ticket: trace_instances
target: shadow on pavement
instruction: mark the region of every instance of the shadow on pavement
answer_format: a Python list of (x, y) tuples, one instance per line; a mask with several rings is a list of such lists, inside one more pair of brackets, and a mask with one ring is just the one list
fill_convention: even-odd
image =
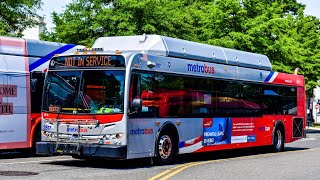
[(320, 134), (320, 129), (312, 128), (308, 129), (305, 130), (307, 134), (318, 134), (316, 133)]
[(8, 159), (23, 158), (29, 158), (33, 156), (27, 153), (19, 152), (0, 152), (0, 159)]
[(46, 157), (48, 156), (38, 155), (32, 153), (27, 149), (28, 150), (13, 151), (3, 152), (5, 151), (0, 152), (0, 159), (12, 159), (23, 158), (40, 157)]
[[(145, 159), (123, 160), (109, 160), (101, 159), (79, 160), (76, 159), (68, 161), (57, 161), (42, 163), (45, 164), (74, 167), (85, 167), (96, 168), (119, 169), (129, 169), (144, 168), (148, 168), (157, 165), (152, 165), (150, 158), (143, 158)], [(259, 155), (264, 154), (273, 153), (273, 151), (266, 147), (257, 147), (255, 148), (248, 148), (233, 150), (229, 150), (217, 151), (206, 153), (199, 153), (193, 154), (179, 155), (173, 165), (185, 164), (186, 163), (203, 161), (218, 160), (233, 158), (238, 157), (243, 157), (255, 155)], [(305, 150), (309, 148), (301, 148), (287, 147), (284, 151), (294, 151)]]
[[(224, 150), (211, 152), (205, 153), (193, 154), (189, 154), (179, 157), (181, 163), (192, 162), (202, 161), (219, 160), (233, 158), (240, 157), (244, 157), (256, 155), (260, 155), (265, 154), (274, 153), (271, 148), (267, 147), (256, 147), (252, 148), (247, 148), (232, 150)], [(309, 148), (300, 148), (289, 147), (285, 148), (285, 151), (294, 151), (305, 150)]]
[(144, 159), (124, 160), (117, 160), (97, 159), (93, 159), (81, 160), (73, 159), (75, 160), (62, 161), (58, 161), (43, 163), (42, 164), (56, 165), (72, 167), (87, 167), (91, 168), (118, 169), (128, 169), (145, 168), (153, 166), (150, 163), (150, 159)]

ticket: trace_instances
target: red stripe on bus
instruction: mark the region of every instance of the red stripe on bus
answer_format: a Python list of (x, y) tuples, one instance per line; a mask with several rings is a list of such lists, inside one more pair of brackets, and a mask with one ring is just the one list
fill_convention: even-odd
[(184, 147), (187, 147), (198, 143), (202, 141), (202, 136), (200, 136), (192, 140), (185, 141)]
[(305, 86), (305, 84), (304, 77), (300, 75), (287, 74), (283, 73), (278, 73), (277, 77), (274, 80), (272, 84), (280, 84), (284, 85), (299, 86)]
[(29, 142), (14, 142), (10, 143), (0, 143), (0, 149), (11, 149), (20, 148), (24, 148), (29, 147)]
[(19, 47), (25, 49), (25, 40), (22, 39), (8, 38), (1, 37), (0, 42), (0, 46), (8, 46)]

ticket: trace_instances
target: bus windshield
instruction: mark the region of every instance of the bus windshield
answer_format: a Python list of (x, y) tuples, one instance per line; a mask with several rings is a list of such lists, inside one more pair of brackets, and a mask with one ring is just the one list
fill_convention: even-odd
[(83, 71), (49, 71), (46, 78), (43, 101), (43, 110), (49, 112), (80, 113), (106, 114), (119, 113), (123, 113), (124, 75), (124, 70), (85, 70)]

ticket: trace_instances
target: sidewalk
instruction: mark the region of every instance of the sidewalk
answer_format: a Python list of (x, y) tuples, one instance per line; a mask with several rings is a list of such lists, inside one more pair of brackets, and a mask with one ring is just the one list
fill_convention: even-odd
[(309, 126), (311, 127), (306, 126), (306, 130), (309, 130), (307, 129), (312, 130), (320, 130), (320, 128), (318, 127), (313, 127)]

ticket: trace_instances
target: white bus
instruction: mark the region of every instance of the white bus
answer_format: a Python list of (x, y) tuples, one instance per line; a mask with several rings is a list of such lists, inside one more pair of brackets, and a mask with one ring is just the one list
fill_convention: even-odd
[(35, 142), (40, 141), (41, 121), (41, 108), (43, 83), (48, 64), (53, 55), (58, 53), (62, 53), (72, 49), (76, 45), (65, 44), (18, 38), (0, 37), (0, 151), (7, 151), (15, 149), (35, 149)]
[(306, 113), (305, 100), (305, 89), (303, 76), (273, 72), (269, 59), (263, 55), (218, 47), (167, 37), (155, 35), (145, 35), (141, 36), (103, 37), (97, 39), (92, 49), (80, 49), (72, 54), (58, 55), (51, 60), (45, 82), (42, 115), (42, 142), (37, 143), (37, 154), (62, 154), (71, 155), (76, 158), (90, 158), (94, 157), (124, 159), (151, 157), (161, 164), (171, 163), (176, 154), (211, 151), (216, 150), (271, 145), (277, 151), (283, 151), (285, 142), (291, 142), (303, 137), (304, 133)]

